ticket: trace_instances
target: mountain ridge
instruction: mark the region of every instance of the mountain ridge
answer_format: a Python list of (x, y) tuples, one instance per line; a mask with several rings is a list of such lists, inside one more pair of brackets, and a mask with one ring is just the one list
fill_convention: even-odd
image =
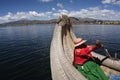
[[(109, 24), (120, 25), (120, 20), (102, 20), (90, 18), (79, 18), (73, 17), (69, 17), (72, 24)], [(0, 26), (21, 26), (28, 25), (41, 24), (53, 24), (57, 23), (57, 19), (52, 19), (50, 20), (21, 20), (9, 22), (0, 24)]]

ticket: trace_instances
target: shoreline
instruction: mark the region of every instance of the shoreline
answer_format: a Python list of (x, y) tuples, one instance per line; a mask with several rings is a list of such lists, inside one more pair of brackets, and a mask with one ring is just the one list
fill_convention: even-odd
[[(101, 20), (89, 18), (80, 18), (70, 17), (70, 22), (73, 24), (84, 24), (95, 25), (93, 24), (98, 25), (120, 25), (120, 20)], [(33, 25), (46, 24), (54, 24), (58, 23), (58, 20), (56, 19), (53, 19), (49, 20), (20, 20), (11, 22), (3, 23), (0, 24), (0, 28), (2, 26), (20, 26)]]

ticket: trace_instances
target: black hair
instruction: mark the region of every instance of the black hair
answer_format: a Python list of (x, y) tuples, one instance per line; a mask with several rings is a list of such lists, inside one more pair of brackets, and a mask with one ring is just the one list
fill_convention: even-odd
[(75, 47), (75, 49), (78, 48), (84, 48), (88, 46), (84, 43), (80, 45)]

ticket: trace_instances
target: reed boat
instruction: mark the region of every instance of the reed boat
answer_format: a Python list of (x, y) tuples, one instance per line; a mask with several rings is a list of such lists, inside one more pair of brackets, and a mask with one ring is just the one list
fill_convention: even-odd
[[(63, 15), (58, 19), (58, 20), (54, 30), (53, 37), (51, 43), (50, 52), (50, 56), (51, 70), (52, 80), (87, 80), (87, 78), (86, 78), (79, 72), (78, 71), (73, 65), (73, 59), (74, 45), (74, 41), (76, 38), (76, 37), (72, 30), (72, 25), (69, 18), (67, 17), (69, 16)], [(101, 67), (104, 72), (107, 76), (110, 74), (116, 75), (120, 76), (120, 59), (116, 60), (110, 58), (106, 58), (102, 63)], [(99, 58), (101, 60), (102, 60), (107, 56), (102, 55), (98, 53), (92, 52), (92, 55)]]

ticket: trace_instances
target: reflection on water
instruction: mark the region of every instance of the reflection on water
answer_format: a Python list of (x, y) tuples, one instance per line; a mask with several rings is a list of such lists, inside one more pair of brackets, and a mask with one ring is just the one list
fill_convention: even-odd
[[(120, 25), (73, 25), (73, 30), (77, 37), (81, 37), (88, 40), (88, 44), (94, 43), (94, 41), (98, 39), (99, 40), (103, 43), (108, 50), (111, 55), (114, 56), (115, 53), (117, 53), (119, 58), (120, 58), (120, 43), (119, 39), (120, 41), (120, 35), (119, 37), (120, 33)], [(103, 55), (104, 54), (103, 52), (105, 51), (102, 51)]]
[[(46, 24), (42, 25), (36, 25), (28, 26), (10, 27), (12, 26), (6, 27), (1, 27), (0, 30), (0, 80), (51, 80), (50, 63), (50, 43), (51, 41), (54, 28), (55, 25), (51, 24), (51, 25)], [(120, 35), (119, 29), (120, 31), (120, 26), (116, 25), (74, 25), (73, 28), (73, 30), (77, 36), (78, 37), (83, 37), (83, 38), (88, 40), (88, 43), (92, 43), (97, 39), (101, 40), (112, 55), (116, 52), (116, 53), (120, 54), (120, 41), (119, 43), (120, 38), (119, 33)]]
[(10, 27), (1, 27), (0, 30), (0, 80), (41, 80), (39, 79), (46, 80), (51, 80), (50, 63), (50, 56), (49, 51), (51, 39), (53, 33), (54, 27), (54, 25), (34, 25), (32, 26), (28, 26)]

